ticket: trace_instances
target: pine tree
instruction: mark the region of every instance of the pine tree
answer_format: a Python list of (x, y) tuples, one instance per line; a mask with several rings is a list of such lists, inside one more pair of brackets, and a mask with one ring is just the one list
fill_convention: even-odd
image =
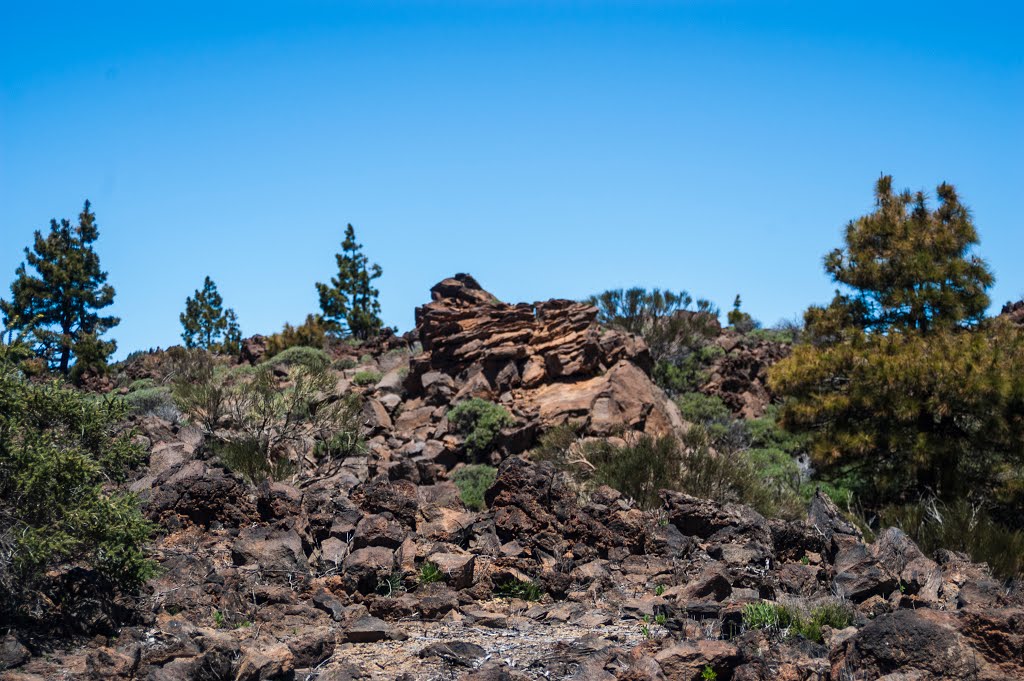
[(216, 352), (233, 353), (238, 352), (241, 338), (237, 317), (233, 309), (223, 309), (223, 300), (217, 289), (216, 285), (210, 277), (206, 276), (201, 290), (196, 290), (193, 296), (186, 299), (186, 310), (178, 316), (184, 329), (182, 338), (188, 348), (202, 348)]
[(759, 327), (759, 323), (748, 313), (741, 310), (742, 301), (738, 293), (734, 300), (733, 309), (727, 313), (727, 318), (728, 324), (737, 332), (745, 334)]
[(937, 187), (938, 207), (930, 211), (924, 191), (893, 193), (891, 176), (881, 176), (875, 187), (876, 211), (848, 223), (845, 232), (845, 248), (834, 250), (825, 257), (824, 266), (833, 281), (851, 290), (846, 294), (838, 292), (827, 310), (813, 309), (807, 319), (810, 324), (829, 321), (871, 332), (886, 332), (893, 329), (921, 331), (976, 324), (983, 316), (990, 302), (986, 292), (993, 282), (993, 277), (984, 260), (970, 254), (970, 248), (979, 242), (968, 208), (961, 204), (953, 186), (945, 182)]
[(370, 265), (368, 259), (362, 252), (362, 245), (357, 243), (353, 226), (348, 224), (345, 231), (341, 252), (336, 255), (338, 275), (332, 278), (330, 286), (322, 283), (316, 284), (324, 321), (357, 339), (364, 340), (374, 336), (383, 328), (380, 317), (379, 291), (372, 286), (372, 281), (382, 275), (382, 268), (376, 264)]
[(66, 219), (51, 220), (49, 234), (35, 231), (33, 247), (25, 249), (26, 260), (16, 269), (16, 278), (11, 287), (11, 301), (0, 301), (0, 309), (9, 328), (28, 331), (35, 354), (46, 362), (50, 369), (69, 375), (73, 358), (78, 365), (76, 375), (86, 369), (101, 370), (117, 346), (113, 340), (103, 340), (101, 336), (121, 321), (115, 316), (99, 316), (98, 311), (112, 304), (116, 291), (107, 282), (107, 273), (101, 270), (99, 257), (92, 246), (99, 234), (90, 202), (86, 201), (75, 226)]
[(968, 251), (979, 240), (968, 213), (949, 184), (939, 186), (940, 207), (931, 212), (922, 193), (893, 195), (890, 177), (883, 177), (876, 186), (876, 211), (847, 225), (844, 246), (825, 257), (825, 270), (850, 293), (837, 293), (829, 307), (811, 307), (805, 315), (811, 343), (795, 346), (793, 354), (770, 369), (770, 385), (784, 400), (783, 421), (787, 428), (810, 433), (815, 463), (821, 473), (854, 486), (868, 507), (927, 495), (949, 500), (991, 496), (1016, 476), (1010, 473), (1024, 458), (1024, 332), (1003, 320), (983, 320), (992, 276), (985, 262)]

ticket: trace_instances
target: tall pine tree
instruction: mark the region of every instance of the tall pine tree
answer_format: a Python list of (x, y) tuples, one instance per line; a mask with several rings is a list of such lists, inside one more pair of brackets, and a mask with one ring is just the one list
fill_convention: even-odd
[(25, 249), (26, 260), (16, 269), (16, 278), (11, 287), (11, 300), (0, 301), (0, 308), (8, 328), (26, 331), (36, 355), (45, 361), (50, 369), (68, 375), (75, 359), (77, 375), (86, 369), (101, 370), (116, 347), (114, 340), (103, 340), (101, 336), (121, 321), (115, 316), (100, 316), (99, 311), (112, 304), (116, 290), (107, 282), (107, 273), (101, 270), (99, 256), (92, 246), (99, 234), (90, 202), (86, 201), (75, 226), (66, 219), (51, 220), (49, 233), (35, 231), (33, 247)]
[(382, 322), (379, 317), (380, 307), (378, 299), (379, 291), (372, 286), (372, 281), (382, 276), (382, 268), (377, 264), (371, 264), (362, 252), (362, 245), (357, 243), (353, 226), (349, 223), (346, 228), (341, 252), (335, 255), (339, 274), (331, 279), (330, 286), (318, 282), (316, 286), (319, 296), (323, 319), (335, 327), (357, 339), (364, 340), (374, 336), (382, 329)]
[(847, 224), (844, 247), (825, 256), (825, 270), (844, 288), (827, 307), (811, 307), (805, 315), (810, 343), (796, 346), (790, 356), (770, 369), (770, 384), (784, 398), (783, 421), (787, 428), (810, 432), (815, 463), (820, 472), (853, 485), (867, 507), (930, 496), (946, 500), (989, 497), (1014, 476), (1010, 474), (1024, 459), (1024, 333), (1002, 320), (983, 320), (993, 278), (985, 262), (969, 252), (979, 240), (968, 211), (949, 184), (938, 186), (939, 205), (932, 211), (922, 192), (894, 194), (888, 175), (877, 182), (875, 211)]
[(196, 290), (193, 296), (186, 298), (186, 310), (178, 316), (184, 329), (182, 338), (188, 348), (201, 348), (220, 352), (233, 353), (238, 351), (241, 337), (236, 315), (232, 308), (224, 309), (222, 296), (218, 292), (216, 285), (210, 277), (206, 276), (201, 290)]
[(812, 326), (817, 322), (840, 324), (866, 331), (914, 330), (922, 332), (976, 324), (983, 316), (990, 302), (986, 292), (994, 280), (986, 263), (969, 251), (979, 240), (968, 209), (961, 203), (953, 186), (945, 182), (937, 187), (939, 206), (930, 211), (924, 191), (894, 193), (891, 176), (881, 176), (875, 187), (875, 211), (849, 223), (845, 230), (845, 248), (832, 250), (825, 258), (823, 266), (833, 281), (845, 287), (846, 292), (838, 292), (828, 308), (811, 308), (807, 320)]

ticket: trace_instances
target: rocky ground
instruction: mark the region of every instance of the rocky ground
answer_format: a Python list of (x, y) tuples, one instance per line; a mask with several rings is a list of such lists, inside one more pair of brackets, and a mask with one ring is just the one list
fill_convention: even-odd
[[(824, 494), (815, 497), (803, 522), (766, 519), (749, 508), (663, 491), (661, 508), (644, 512), (607, 486), (582, 502), (575, 487), (549, 464), (530, 461), (529, 451), (543, 430), (572, 419), (593, 436), (612, 435), (625, 428), (659, 435), (686, 428), (678, 410), (649, 379), (650, 356), (641, 339), (597, 327), (594, 308), (565, 300), (507, 306), (462, 275), (436, 285), (431, 302), (417, 310), (417, 330), (410, 338), (386, 338), (338, 375), (337, 394), (360, 392), (370, 451), (325, 470), (254, 488), (210, 457), (202, 432), (179, 419), (147, 415), (137, 422), (150, 454), (147, 467), (130, 483), (161, 530), (154, 551), (162, 571), (119, 614), (99, 607), (78, 613), (90, 634), (61, 642), (10, 632), (0, 647), (0, 678), (13, 680), (82, 678), (167, 680), (520, 679), (918, 680), (1024, 678), (1024, 594), (958, 553), (924, 556), (900, 530), (888, 529), (870, 544)], [(449, 475), (466, 459), (463, 442), (445, 418), (452, 404), (473, 395), (504, 404), (516, 418), (493, 457), (500, 468), (483, 513), (465, 508)], [(737, 413), (756, 413), (766, 405), (763, 370), (781, 351), (768, 345), (741, 347), (727, 342), (709, 391), (726, 395)], [(772, 601), (806, 613), (823, 603), (844, 605), (854, 614), (850, 627), (824, 629), (821, 643), (795, 636), (784, 627), (749, 628), (743, 624), (744, 605)], [(125, 368), (135, 378), (162, 378), (158, 352)], [(354, 374), (371, 368), (382, 375), (375, 385), (354, 386)], [(257, 337), (246, 342), (245, 357), (258, 362), (262, 345)], [(439, 567), (440, 580), (422, 578), (427, 563)]]

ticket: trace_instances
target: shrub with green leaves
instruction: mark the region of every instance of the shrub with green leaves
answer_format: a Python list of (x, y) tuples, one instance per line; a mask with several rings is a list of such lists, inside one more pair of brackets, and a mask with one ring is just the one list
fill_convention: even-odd
[(266, 347), (267, 355), (272, 357), (281, 353), (292, 347), (306, 347), (321, 349), (327, 344), (327, 326), (319, 315), (309, 314), (303, 324), (295, 326), (285, 322), (282, 331), (268, 336), (266, 340)]
[(661, 505), (658, 493), (661, 489), (679, 489), (681, 468), (681, 453), (678, 441), (670, 437), (655, 438), (644, 434), (631, 444), (619, 446), (607, 440), (589, 441), (582, 445), (581, 454), (593, 467), (593, 482), (610, 486), (636, 501), (641, 508), (650, 509)]
[(656, 363), (653, 372), (653, 378), (657, 384), (672, 395), (695, 391), (706, 382), (709, 376), (709, 370), (716, 359), (725, 355), (725, 351), (720, 346), (713, 344), (707, 344), (682, 352), (671, 360), (662, 360)]
[(783, 635), (790, 638), (798, 636), (820, 643), (823, 639), (822, 627), (827, 626), (836, 629), (841, 629), (851, 625), (853, 621), (853, 614), (849, 607), (843, 603), (828, 603), (817, 606), (806, 616), (797, 610), (778, 603), (767, 601), (762, 601), (755, 603), (750, 603), (743, 607), (742, 617), (744, 625), (750, 629), (763, 629), (778, 635)]
[(768, 601), (762, 601), (755, 603), (749, 603), (744, 606), (742, 613), (743, 624), (749, 629), (765, 629), (777, 631), (787, 629), (799, 619), (799, 615), (794, 611), (781, 604)]
[[(362, 448), (358, 399), (343, 399), (332, 394), (336, 384), (336, 377), (325, 362), (295, 363), (284, 380), (278, 378), (271, 362), (239, 371), (215, 367), (206, 353), (186, 352), (175, 375), (173, 390), (176, 400), (186, 414), (204, 429), (214, 451), (224, 464), (257, 483), (268, 477), (278, 479), (302, 473), (307, 456), (311, 454), (317, 466), (335, 462)], [(221, 419), (232, 426), (230, 430), (221, 427)]]
[(352, 379), (353, 384), (360, 386), (367, 386), (377, 384), (382, 378), (382, 374), (379, 372), (367, 370), (356, 372)]
[(165, 386), (154, 386), (131, 391), (124, 398), (130, 413), (134, 415), (144, 415), (151, 414), (170, 422), (176, 422), (181, 415), (176, 406), (170, 388)]
[(485, 493), (495, 481), (498, 470), (492, 466), (480, 464), (463, 466), (453, 473), (453, 481), (458, 488), (461, 500), (468, 509), (479, 511), (486, 511)]
[(419, 585), (425, 585), (437, 582), (443, 581), (445, 576), (436, 563), (429, 561), (425, 561), (420, 568), (418, 579)]
[(537, 582), (520, 580), (509, 576), (508, 579), (495, 583), (493, 592), (495, 596), (503, 598), (516, 598), (527, 601), (538, 601), (543, 598), (544, 592), (543, 588)]
[(808, 617), (800, 617), (793, 627), (795, 633), (806, 639), (820, 643), (823, 641), (822, 627), (828, 626), (834, 629), (843, 629), (853, 624), (853, 614), (849, 607), (842, 603), (829, 603), (814, 608)]
[(297, 345), (283, 350), (266, 360), (268, 364), (276, 366), (303, 366), (317, 368), (329, 365), (331, 361), (330, 356), (321, 348)]
[(127, 415), (122, 399), (92, 399), (57, 383), (31, 383), (8, 363), (0, 363), (0, 618), (36, 617), (43, 619), (56, 616), (70, 594), (52, 592), (53, 580), (74, 565), (94, 571), (116, 589), (132, 592), (153, 574), (154, 565), (146, 556), (144, 549), (153, 528), (142, 516), (135, 496), (109, 490), (108, 483), (123, 480), (128, 470), (140, 462), (145, 454), (131, 442), (130, 433), (119, 431), (117, 424)]
[(467, 451), (474, 456), (488, 453), (495, 446), (501, 429), (515, 425), (515, 419), (505, 407), (479, 398), (472, 398), (457, 404), (448, 414), (448, 419), (464, 437)]

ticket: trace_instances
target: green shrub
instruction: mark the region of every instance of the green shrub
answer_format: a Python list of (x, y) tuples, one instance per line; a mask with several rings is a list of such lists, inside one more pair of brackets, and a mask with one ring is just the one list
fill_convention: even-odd
[(109, 581), (111, 599), (117, 590), (132, 592), (153, 574), (154, 566), (144, 553), (152, 528), (141, 513), (134, 495), (109, 490), (108, 482), (123, 480), (128, 469), (138, 464), (145, 456), (140, 447), (131, 443), (131, 433), (118, 430), (117, 425), (126, 415), (126, 405), (119, 399), (91, 399), (57, 383), (31, 383), (9, 363), (0, 363), (0, 568), (0, 619), (57, 617), (60, 608), (75, 599), (72, 593), (52, 591), (60, 574), (74, 566), (87, 568)]
[(493, 592), (495, 596), (505, 598), (517, 598), (528, 601), (538, 601), (543, 598), (544, 592), (542, 587), (537, 583), (533, 581), (525, 581), (510, 577), (507, 580), (496, 583)]
[(486, 511), (485, 493), (495, 481), (498, 469), (488, 465), (468, 465), (460, 468), (453, 473), (453, 481), (458, 488), (461, 500), (468, 509), (479, 511)]
[(759, 341), (766, 341), (781, 344), (791, 345), (796, 341), (799, 336), (799, 328), (785, 327), (783, 328), (772, 328), (768, 329), (760, 328), (754, 329), (747, 333), (748, 338)]
[(405, 591), (402, 579), (402, 573), (395, 571), (385, 577), (381, 578), (378, 582), (376, 589), (376, 593), (382, 596), (389, 597), (393, 597), (400, 593)]
[(724, 349), (714, 344), (707, 344), (680, 354), (671, 360), (663, 360), (656, 363), (653, 373), (653, 378), (657, 384), (672, 395), (697, 391), (708, 379), (708, 371), (716, 359), (725, 355)]
[(430, 561), (426, 561), (421, 566), (419, 573), (418, 581), (420, 585), (426, 585), (444, 580), (444, 575), (436, 563)]
[(638, 286), (628, 289), (609, 290), (589, 298), (587, 302), (598, 308), (598, 321), (602, 324), (640, 335), (645, 340), (656, 363), (663, 361), (675, 362), (679, 356), (702, 345), (719, 332), (718, 309), (707, 300), (699, 299), (695, 300), (686, 292), (655, 289), (648, 291)]
[(172, 360), (171, 381), (172, 395), (180, 410), (210, 433), (216, 432), (220, 419), (225, 415), (230, 388), (229, 381), (230, 374), (218, 369), (211, 354), (201, 349), (190, 349), (173, 348), (168, 351)]
[(684, 419), (690, 423), (704, 424), (731, 421), (733, 417), (731, 412), (719, 396), (706, 395), (699, 392), (689, 392), (681, 395), (676, 399), (676, 403), (679, 408)]
[(303, 324), (294, 327), (286, 322), (281, 332), (268, 336), (266, 341), (267, 355), (272, 357), (294, 347), (308, 347), (318, 349), (325, 347), (328, 332), (327, 327), (321, 318), (317, 315), (309, 314)]
[(779, 631), (790, 628), (793, 624), (799, 620), (799, 615), (785, 606), (777, 603), (766, 601), (761, 601), (756, 603), (749, 603), (744, 606), (742, 614), (743, 625), (751, 629), (765, 629)]
[(326, 438), (316, 442), (315, 449), (316, 459), (320, 461), (329, 460), (341, 460), (365, 454), (367, 450), (366, 441), (362, 434), (361, 426), (362, 420), (360, 398), (356, 395), (351, 395), (341, 400), (343, 408), (337, 412), (334, 425), (334, 431)]
[(123, 398), (127, 405), (130, 413), (134, 415), (141, 415), (152, 414), (171, 422), (176, 422), (180, 414), (175, 405), (170, 388), (163, 386), (147, 387), (130, 392)]
[(268, 457), (263, 445), (258, 439), (238, 438), (227, 440), (215, 440), (212, 449), (218, 458), (228, 469), (241, 475), (254, 484), (258, 484), (267, 479), (278, 481), (287, 479), (296, 473), (297, 467), (295, 463), (283, 456)]
[(135, 392), (150, 388), (157, 387), (157, 384), (155, 380), (151, 378), (143, 378), (132, 381), (132, 382), (128, 387), (129, 392)]
[(304, 366), (314, 368), (324, 367), (331, 363), (330, 357), (324, 350), (314, 347), (297, 345), (292, 346), (265, 360), (269, 365), (288, 366)]
[[(332, 399), (328, 397), (336, 386), (336, 378), (326, 363), (296, 364), (285, 382), (278, 382), (270, 362), (240, 372), (211, 369), (208, 356), (189, 353), (182, 360), (182, 368), (175, 376), (173, 391), (184, 412), (204, 429), (214, 451), (228, 467), (237, 470), (255, 483), (267, 477), (278, 479), (303, 472), (302, 467), (308, 453), (312, 453), (318, 464), (350, 455), (362, 446), (359, 430), (359, 402), (351, 399)], [(217, 425), (223, 416), (230, 421), (232, 429), (228, 432)]]
[(812, 610), (809, 617), (799, 619), (794, 623), (793, 632), (806, 639), (820, 643), (823, 641), (822, 626), (828, 626), (834, 629), (844, 629), (853, 623), (852, 611), (845, 605), (840, 603), (830, 603), (818, 607)]
[(641, 508), (650, 509), (661, 505), (658, 493), (661, 489), (679, 489), (681, 466), (680, 446), (674, 438), (667, 437), (657, 438), (645, 435), (639, 437), (635, 443), (624, 446), (617, 446), (606, 440), (588, 441), (581, 446), (581, 454), (593, 467), (593, 483), (609, 485), (635, 501)]
[(379, 382), (382, 378), (382, 373), (374, 371), (364, 370), (356, 373), (352, 379), (353, 384), (360, 386), (364, 386), (373, 385)]
[(975, 506), (965, 500), (948, 503), (931, 500), (912, 504), (885, 507), (879, 514), (882, 527), (895, 526), (907, 533), (927, 555), (941, 548), (965, 552), (976, 561), (988, 563), (994, 574), (1003, 578), (1024, 577), (1024, 531), (1008, 528), (994, 521), (991, 515), (983, 508)]
[(727, 321), (730, 327), (735, 331), (742, 334), (746, 334), (758, 329), (761, 325), (750, 314), (741, 310), (741, 297), (737, 295), (734, 301), (733, 309), (727, 313)]
[(790, 637), (800, 636), (806, 639), (820, 643), (823, 641), (822, 627), (828, 626), (837, 630), (850, 626), (853, 621), (853, 612), (843, 603), (828, 603), (814, 608), (807, 617), (795, 610), (774, 602), (762, 601), (745, 605), (742, 615), (744, 625), (750, 629), (763, 629)]
[(448, 419), (464, 437), (466, 447), (470, 454), (477, 455), (484, 454), (493, 448), (502, 429), (514, 425), (516, 421), (505, 407), (479, 398), (471, 398), (456, 405), (448, 414)]

